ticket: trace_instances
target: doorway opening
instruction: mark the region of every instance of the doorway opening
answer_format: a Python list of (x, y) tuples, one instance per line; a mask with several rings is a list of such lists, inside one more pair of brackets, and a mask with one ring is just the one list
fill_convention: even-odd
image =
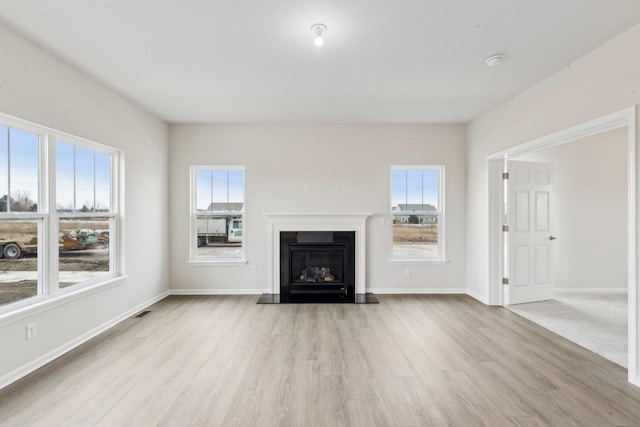
[[(627, 366), (629, 380), (637, 384), (637, 278), (636, 242), (636, 110), (632, 107), (624, 110), (512, 148), (489, 157), (491, 254), (490, 275), (490, 300), (492, 304), (502, 305), (552, 299), (565, 309), (573, 304), (564, 302), (566, 297), (578, 304), (581, 297), (591, 304), (582, 292), (597, 300), (597, 293), (608, 296), (592, 306), (604, 306), (608, 297), (626, 300), (628, 306), (622, 309), (628, 345), (626, 363), (616, 362)], [(594, 167), (604, 169), (607, 157), (615, 158), (615, 147), (597, 146), (597, 140), (620, 138), (617, 168), (600, 177)], [(619, 183), (621, 178), (625, 188), (613, 188), (609, 181)], [(580, 150), (589, 150), (590, 145), (601, 151), (580, 154)], [(502, 178), (504, 172), (509, 172), (508, 185)], [(514, 306), (515, 311), (522, 310), (523, 306)]]

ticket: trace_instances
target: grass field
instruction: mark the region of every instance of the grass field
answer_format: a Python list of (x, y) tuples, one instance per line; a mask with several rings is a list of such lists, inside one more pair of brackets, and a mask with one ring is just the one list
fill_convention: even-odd
[(431, 224), (393, 224), (393, 243), (438, 243), (438, 228), (437, 224), (429, 223)]

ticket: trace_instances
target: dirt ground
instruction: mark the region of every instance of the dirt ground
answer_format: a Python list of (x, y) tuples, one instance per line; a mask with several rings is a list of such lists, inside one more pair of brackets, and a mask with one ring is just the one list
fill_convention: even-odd
[[(2, 281), (2, 277), (3, 273), (14, 272), (37, 272), (37, 255), (29, 255), (23, 258), (15, 260), (0, 259), (0, 305), (16, 301), (33, 296), (37, 295), (37, 280)], [(91, 250), (89, 251), (79, 251), (63, 253), (60, 256), (60, 271), (83, 272), (109, 272), (109, 257), (108, 250)], [(62, 288), (73, 285), (75, 283), (69, 282), (60, 282)]]
[(438, 243), (438, 228), (437, 224), (393, 224), (393, 243)]

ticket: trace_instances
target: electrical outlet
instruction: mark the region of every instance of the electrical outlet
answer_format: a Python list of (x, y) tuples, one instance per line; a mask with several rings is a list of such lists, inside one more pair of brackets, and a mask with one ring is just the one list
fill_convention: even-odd
[(330, 188), (331, 192), (338, 192), (338, 186), (331, 186)]
[(29, 340), (33, 339), (37, 337), (37, 328), (36, 323), (31, 323), (26, 326), (26, 339)]
[(405, 272), (405, 276), (406, 278), (410, 278), (411, 276), (411, 271), (410, 269), (406, 269)]
[(309, 194), (310, 192), (310, 185), (305, 185), (304, 189), (304, 193)]
[(257, 273), (257, 266), (255, 265), (251, 265), (251, 273)]

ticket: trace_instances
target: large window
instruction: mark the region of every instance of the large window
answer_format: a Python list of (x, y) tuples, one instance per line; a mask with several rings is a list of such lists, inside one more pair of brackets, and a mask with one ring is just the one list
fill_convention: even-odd
[(240, 166), (192, 166), (191, 171), (192, 194), (191, 209), (191, 227), (190, 244), (191, 261), (200, 262), (235, 263), (244, 261), (244, 168)]
[(444, 239), (443, 232), (444, 212), (443, 199), (444, 166), (392, 166), (391, 171), (391, 214), (393, 230), (393, 245), (392, 258), (402, 260), (444, 261)]
[(74, 289), (100, 283), (119, 275), (117, 259), (118, 199), (116, 176), (120, 152), (101, 145), (20, 120), (0, 115), (0, 314), (63, 294), (68, 286), (75, 285)]

